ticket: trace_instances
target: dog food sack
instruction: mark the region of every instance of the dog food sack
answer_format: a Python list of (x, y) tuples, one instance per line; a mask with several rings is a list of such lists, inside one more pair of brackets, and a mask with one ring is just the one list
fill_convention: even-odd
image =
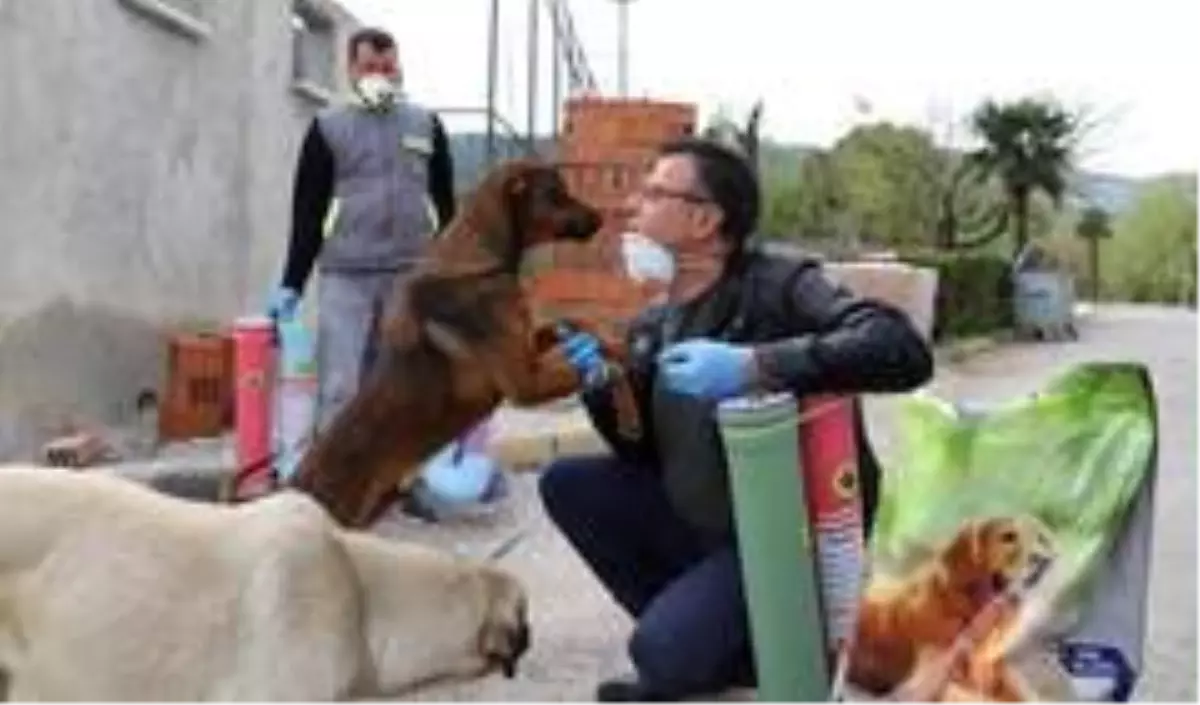
[(870, 544), (866, 586), (858, 604), (853, 638), (843, 656), (845, 699), (893, 698), (922, 701), (1127, 700), (1141, 669), (1157, 439), (1154, 395), (1148, 372), (1140, 365), (1097, 363), (1071, 369), (1030, 396), (969, 413), (927, 395), (903, 399), (898, 452), (885, 469), (878, 513)]

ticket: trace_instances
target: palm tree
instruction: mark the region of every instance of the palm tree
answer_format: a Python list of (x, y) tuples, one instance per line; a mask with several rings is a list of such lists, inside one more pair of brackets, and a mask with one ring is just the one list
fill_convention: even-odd
[(1090, 206), (1083, 211), (1076, 227), (1076, 234), (1088, 242), (1090, 261), (1090, 269), (1092, 296), (1094, 302), (1099, 302), (1100, 280), (1100, 270), (1099, 255), (1100, 241), (1111, 237), (1112, 233), (1107, 212), (1101, 208), (1094, 206)]
[(1012, 218), (1016, 226), (1016, 252), (1020, 252), (1028, 242), (1031, 198), (1039, 191), (1047, 195), (1057, 209), (1067, 190), (1067, 180), (1073, 168), (1073, 157), (1080, 126), (1078, 119), (1055, 103), (1047, 100), (1026, 98), (1002, 105), (988, 99), (974, 112), (971, 126), (984, 145), (968, 154), (968, 160), (985, 173), (995, 176), (1003, 186)]

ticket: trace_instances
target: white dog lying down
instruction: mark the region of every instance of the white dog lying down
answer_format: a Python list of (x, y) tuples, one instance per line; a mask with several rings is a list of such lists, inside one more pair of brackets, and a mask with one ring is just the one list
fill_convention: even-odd
[(173, 498), (115, 476), (49, 468), (0, 466), (0, 700), (6, 675), (10, 700), (334, 700), (393, 696), (432, 680), (477, 678), (499, 669), (511, 676), (529, 641), (526, 593), (514, 578), (490, 565), (362, 533), (342, 530), (306, 495), (285, 491), (245, 505), (216, 505)]

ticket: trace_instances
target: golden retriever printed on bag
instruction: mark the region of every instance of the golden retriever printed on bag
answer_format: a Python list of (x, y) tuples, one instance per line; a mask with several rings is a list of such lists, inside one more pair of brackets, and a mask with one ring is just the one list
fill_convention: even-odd
[(1035, 689), (1004, 647), (1023, 610), (1040, 597), (1038, 589), (1055, 563), (1058, 553), (1051, 531), (1032, 515), (968, 520), (938, 553), (901, 577), (877, 575), (870, 580), (859, 607), (856, 632), (849, 655), (849, 683), (873, 695), (925, 700), (1021, 701), (1047, 689), (1070, 696), (1069, 676), (1054, 663), (1053, 683), (1041, 683)]
[[(562, 398), (579, 390), (580, 377), (565, 357), (554, 322), (537, 323), (520, 279), (521, 261), (529, 249), (548, 242), (584, 242), (600, 227), (600, 215), (569, 194), (556, 168), (540, 160), (515, 160), (491, 171), (450, 224), (429, 244), (422, 261), (409, 276), (399, 279), (386, 317), (380, 323), (380, 358), (356, 393), (322, 433), (317, 434), (296, 475), (294, 486), (316, 498), (342, 524), (358, 528), (371, 524), (395, 492), (413, 482), (423, 462), (491, 414), (505, 400), (518, 406), (531, 406)], [(605, 358), (620, 366), (626, 359), (623, 342), (588, 321), (570, 320), (569, 325), (597, 336)], [(618, 375), (616, 393), (622, 426), (635, 434), (641, 426), (630, 390)]]

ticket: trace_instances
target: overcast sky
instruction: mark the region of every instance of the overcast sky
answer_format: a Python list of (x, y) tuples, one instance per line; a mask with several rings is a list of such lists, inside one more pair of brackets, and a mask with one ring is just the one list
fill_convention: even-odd
[[(1002, 3), (955, 0), (735, 0), (638, 0), (630, 6), (630, 94), (695, 102), (705, 117), (723, 102), (741, 116), (759, 96), (765, 100), (764, 133), (777, 140), (828, 146), (856, 122), (871, 117), (935, 127), (940, 132), (987, 96), (1002, 98), (1051, 90), (1070, 105), (1089, 104), (1106, 122), (1093, 135), (1086, 167), (1135, 175), (1198, 167), (1200, 150), (1195, 47), (1200, 26), (1200, 4), (1192, 0), (1006, 0)], [(433, 107), (485, 106), (489, 0), (338, 0), (365, 22), (382, 24), (398, 36), (408, 91)], [(502, 0), (498, 108), (523, 131), (527, 127), (528, 0)], [(617, 9), (613, 0), (569, 0), (578, 31), (603, 92), (617, 91)], [(541, 2), (538, 132), (550, 131), (549, 21)], [(450, 129), (483, 129), (483, 119), (450, 120)], [(869, 104), (870, 117), (859, 111)]]

